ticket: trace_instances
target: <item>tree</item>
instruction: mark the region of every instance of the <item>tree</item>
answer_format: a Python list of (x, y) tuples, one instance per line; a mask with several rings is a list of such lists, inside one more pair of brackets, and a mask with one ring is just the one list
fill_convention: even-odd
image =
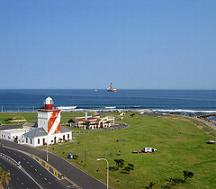
[(118, 169), (123, 167), (124, 165), (124, 160), (122, 159), (116, 159), (114, 160)]
[(10, 174), (9, 172), (2, 170), (0, 172), (0, 189), (3, 189), (7, 187), (8, 186), (11, 179)]
[(184, 180), (186, 181), (188, 178), (192, 178), (194, 175), (194, 173), (190, 171), (183, 171)]
[(85, 121), (83, 125), (87, 126), (86, 127), (86, 129), (89, 129), (90, 123), (90, 121)]
[(128, 163), (128, 168), (129, 166), (130, 170), (134, 170), (134, 165), (130, 163)]
[(135, 113), (133, 113), (129, 115), (131, 116), (129, 117), (134, 117), (135, 115)]
[(74, 124), (75, 126), (75, 121), (73, 119), (69, 119), (68, 122), (68, 123), (70, 126), (71, 128)]
[(124, 167), (124, 169), (122, 169), (121, 173), (128, 174), (130, 173), (131, 169), (129, 166), (125, 166), (127, 167)]

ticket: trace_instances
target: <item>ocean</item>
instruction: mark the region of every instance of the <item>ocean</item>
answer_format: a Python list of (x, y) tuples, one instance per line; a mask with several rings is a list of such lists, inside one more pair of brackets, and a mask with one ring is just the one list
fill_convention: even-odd
[(77, 109), (102, 109), (109, 106), (115, 107), (117, 109), (151, 109), (157, 111), (177, 112), (181, 111), (190, 112), (197, 112), (195, 111), (203, 112), (210, 111), (216, 112), (216, 90), (120, 90), (116, 93), (111, 93), (104, 90), (74, 90), (76, 89), (66, 90), (58, 89), (52, 90), (41, 90), (37, 89), (31, 90), (0, 90), (0, 101), (1, 111), (31, 111), (35, 110), (43, 105), (43, 101), (47, 96), (51, 96), (55, 102), (55, 106), (77, 106)]

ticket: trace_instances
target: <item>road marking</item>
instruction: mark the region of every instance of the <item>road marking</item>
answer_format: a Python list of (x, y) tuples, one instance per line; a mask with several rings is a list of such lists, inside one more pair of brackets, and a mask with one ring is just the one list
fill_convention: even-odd
[(37, 172), (37, 169), (34, 170)]
[(51, 182), (49, 182), (47, 183), (51, 185)]
[(48, 180), (46, 179), (48, 178), (44, 177), (45, 180)]

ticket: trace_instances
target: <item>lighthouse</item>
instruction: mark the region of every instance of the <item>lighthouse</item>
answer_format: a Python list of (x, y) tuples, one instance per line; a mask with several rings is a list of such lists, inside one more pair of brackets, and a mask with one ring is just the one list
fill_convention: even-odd
[(51, 97), (47, 97), (44, 102), (43, 107), (41, 107), (38, 111), (38, 127), (28, 127), (10, 129), (0, 130), (0, 138), (6, 139), (9, 140), (14, 141), (14, 137), (15, 138), (19, 144), (26, 144), (35, 147), (46, 145), (50, 145), (59, 143), (64, 142), (71, 141), (72, 139), (72, 131), (69, 129), (65, 127), (60, 125), (61, 117), (61, 110), (55, 108), (53, 100)]
[(47, 97), (44, 102), (44, 104), (43, 108), (39, 109), (38, 112), (38, 128), (43, 128), (48, 134), (49, 135), (56, 134), (61, 132), (61, 126), (60, 122), (61, 118), (61, 111), (55, 108), (54, 105), (53, 99), (51, 97)]

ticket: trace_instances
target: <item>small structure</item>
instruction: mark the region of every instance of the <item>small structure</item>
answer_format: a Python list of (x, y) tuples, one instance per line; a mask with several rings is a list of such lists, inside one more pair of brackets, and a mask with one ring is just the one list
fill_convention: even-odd
[(55, 144), (61, 142), (68, 141), (72, 140), (72, 131), (66, 128), (61, 126), (60, 122), (61, 118), (61, 110), (55, 109), (53, 101), (51, 97), (46, 98), (46, 99), (42, 108), (38, 110), (38, 125), (37, 123), (35, 127), (27, 127), (25, 126), (21, 128), (8, 129), (7, 126), (4, 130), (0, 130), (0, 138), (7, 140), (13, 141), (22, 144), (26, 144), (35, 147), (44, 145), (49, 144)]
[(104, 128), (108, 128), (114, 125), (115, 123), (115, 118), (113, 117), (108, 116), (100, 118), (102, 117), (98, 116), (88, 116), (86, 111), (86, 113), (84, 117), (77, 117), (75, 120), (75, 126), (80, 128), (87, 129), (93, 129)]
[(207, 144), (215, 144), (216, 142), (215, 140), (208, 140)]

